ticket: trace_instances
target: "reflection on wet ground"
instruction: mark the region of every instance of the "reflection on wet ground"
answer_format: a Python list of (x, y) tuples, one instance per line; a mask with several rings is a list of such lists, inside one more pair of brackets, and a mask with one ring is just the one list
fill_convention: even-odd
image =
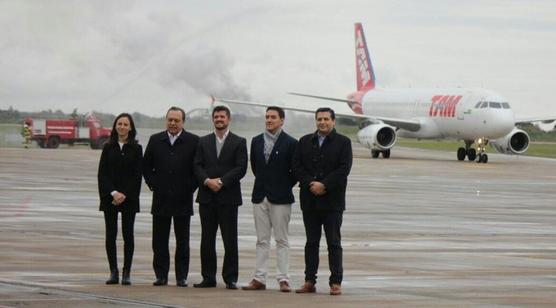
[[(556, 160), (491, 155), (488, 165), (455, 161), (455, 154), (396, 148), (390, 160), (370, 159), (367, 151), (355, 145), (355, 159), (348, 190), (348, 209), (345, 213), (342, 238), (344, 249), (344, 296), (332, 297), (327, 295), (328, 274), (325, 241), (321, 242), (321, 262), (317, 295), (280, 294), (272, 275), (268, 278), (268, 291), (254, 292), (224, 290), (221, 280), (218, 289), (175, 288), (171, 269), (169, 287), (156, 288), (151, 285), (154, 276), (152, 271), (150, 194), (144, 186), (141, 197), (142, 211), (137, 217), (135, 237), (136, 245), (131, 287), (104, 286), (108, 271), (104, 247), (104, 224), (98, 205), (96, 175), (100, 152), (83, 148), (53, 150), (0, 148), (0, 291), (0, 306), (63, 307), (84, 306), (138, 306), (156, 304), (192, 307), (258, 307), (265, 303), (292, 307), (307, 306), (469, 306), (481, 305), (556, 306), (556, 231), (554, 202), (556, 195)], [(242, 185), (245, 205), (239, 210), (240, 283), (247, 283), (252, 277), (255, 260), (255, 237), (250, 200), (253, 178), (249, 171)], [(303, 282), (303, 260), (304, 232), (300, 209), (295, 205), (290, 228), (292, 286), (296, 287)], [(189, 283), (200, 281), (199, 243), (200, 239), (200, 221), (195, 214), (191, 227), (191, 259)], [(219, 269), (223, 253), (222, 244), (218, 239)], [(275, 262), (274, 255), (270, 261), (273, 270)]]

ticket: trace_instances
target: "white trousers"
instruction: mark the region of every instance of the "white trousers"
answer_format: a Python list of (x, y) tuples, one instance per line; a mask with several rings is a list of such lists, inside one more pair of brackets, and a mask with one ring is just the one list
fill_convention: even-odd
[(265, 198), (261, 203), (253, 205), (253, 210), (257, 237), (256, 250), (256, 269), (254, 279), (266, 285), (266, 278), (269, 266), (269, 262), (271, 234), (272, 230), (274, 231), (274, 237), (276, 242), (277, 266), (277, 273), (276, 278), (278, 282), (283, 281), (289, 281), (288, 273), (289, 269), (289, 244), (288, 240), (289, 224), (291, 213), (291, 204), (274, 204), (270, 202)]

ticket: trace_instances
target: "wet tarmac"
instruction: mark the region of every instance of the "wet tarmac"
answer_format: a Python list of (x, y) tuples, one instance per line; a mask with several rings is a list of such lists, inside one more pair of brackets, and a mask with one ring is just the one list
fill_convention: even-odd
[[(321, 242), (321, 263), (316, 294), (306, 295), (279, 293), (277, 282), (270, 277), (266, 291), (227, 291), (220, 279), (217, 289), (177, 288), (171, 268), (168, 287), (153, 287), (150, 202), (152, 197), (145, 186), (141, 195), (142, 211), (137, 217), (135, 234), (136, 248), (130, 287), (103, 285), (109, 274), (104, 248), (104, 223), (98, 204), (96, 174), (100, 152), (81, 147), (55, 150), (0, 148), (0, 307), (103, 307), (107, 306), (254, 307), (269, 306), (276, 307), (463, 306), (511, 306), (556, 307), (556, 160), (491, 154), (488, 164), (455, 161), (455, 153), (395, 148), (390, 159), (370, 159), (367, 150), (355, 145), (355, 158), (349, 181), (348, 196), (343, 228), (344, 266), (343, 296), (328, 296), (328, 271), (325, 241)], [(255, 260), (255, 238), (250, 199), (253, 177), (249, 171), (242, 183), (244, 203), (239, 212), (240, 285), (247, 283), (252, 277)], [(299, 207), (295, 205), (290, 230), (292, 286), (297, 287), (303, 283), (303, 249), (305, 236)], [(192, 217), (191, 244), (190, 285), (201, 280), (199, 255), (200, 227), (199, 216)], [(220, 238), (217, 243), (220, 269), (223, 253)], [(122, 241), (119, 240), (119, 262), (123, 261)]]

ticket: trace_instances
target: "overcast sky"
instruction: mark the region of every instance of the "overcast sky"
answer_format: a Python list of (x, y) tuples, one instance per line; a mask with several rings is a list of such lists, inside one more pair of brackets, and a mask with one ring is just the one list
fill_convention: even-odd
[(171, 104), (189, 109), (208, 106), (210, 93), (220, 96), (289, 105), (307, 101), (284, 94), (291, 91), (343, 98), (355, 89), (353, 23), (362, 21), (379, 87), (480, 87), (496, 91), (511, 103), (518, 116), (556, 115), (553, 91), (556, 83), (556, 1), (529, 0), (525, 1), (498, 0), (378, 1), (285, 0), (213, 1), (22, 1), (0, 0), (0, 109), (12, 107), (26, 111), (52, 109), (112, 112), (140, 112), (160, 117)]

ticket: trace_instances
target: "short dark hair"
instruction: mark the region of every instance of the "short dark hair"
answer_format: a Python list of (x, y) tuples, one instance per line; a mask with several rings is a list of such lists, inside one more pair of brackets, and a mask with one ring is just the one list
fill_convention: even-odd
[(137, 132), (132, 116), (128, 113), (120, 113), (115, 119), (113, 123), (108, 143), (115, 144), (118, 142), (119, 137), (116, 129), (116, 125), (119, 119), (125, 117), (129, 118), (130, 126), (130, 130), (128, 134), (127, 140), (126, 140), (128, 144), (133, 144), (137, 143), (136, 136)]
[(280, 107), (276, 106), (269, 106), (268, 108), (267, 106), (266, 112), (270, 111), (271, 110), (276, 111), (279, 115), (280, 119), (284, 119), (285, 118), (285, 114), (284, 110)]
[(329, 112), (332, 120), (335, 120), (335, 114), (334, 110), (328, 107), (321, 107), (317, 109), (315, 113), (315, 120), (316, 118), (318, 113), (321, 112)]
[(216, 112), (225, 111), (228, 118), (232, 118), (231, 117), (230, 109), (228, 107), (221, 105), (213, 107), (212, 116), (213, 117)]
[(169, 108), (166, 114), (166, 118), (167, 117), (169, 112), (172, 111), (180, 111), (182, 115), (182, 121), (186, 122), (185, 121), (185, 112), (182, 108), (174, 106), (173, 106)]

